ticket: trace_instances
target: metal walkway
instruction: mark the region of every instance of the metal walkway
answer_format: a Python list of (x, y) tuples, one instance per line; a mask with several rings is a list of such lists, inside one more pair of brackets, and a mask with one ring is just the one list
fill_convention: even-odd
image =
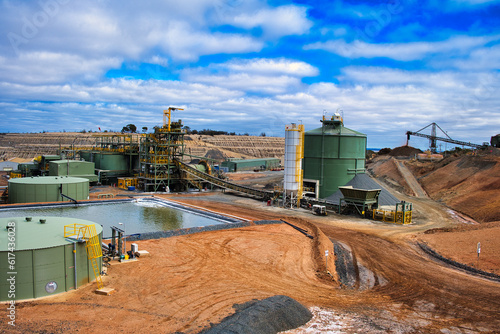
[(205, 181), (218, 187), (231, 190), (253, 196), (259, 198), (266, 199), (270, 199), (274, 197), (274, 192), (266, 190), (261, 190), (253, 188), (240, 185), (226, 181), (220, 179), (211, 175), (204, 173), (189, 165), (178, 160), (175, 161), (179, 168), (189, 174)]

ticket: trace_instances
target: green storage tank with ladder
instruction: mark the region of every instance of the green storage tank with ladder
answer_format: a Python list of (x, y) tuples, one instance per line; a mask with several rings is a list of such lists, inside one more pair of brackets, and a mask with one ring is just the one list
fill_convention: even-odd
[[(28, 219), (24, 217), (14, 217), (12, 218), (0, 218), (0, 301), (19, 300), (43, 297), (72, 290), (93, 281), (95, 277), (91, 263), (88, 259), (85, 242), (78, 242), (74, 239), (64, 238), (64, 226), (73, 224), (94, 225), (100, 241), (102, 241), (102, 226), (87, 220), (61, 217), (32, 217)], [(9, 246), (9, 238), (14, 238), (14, 249)], [(102, 259), (99, 258), (98, 263), (99, 273), (102, 268)], [(15, 284), (11, 285), (13, 277)]]

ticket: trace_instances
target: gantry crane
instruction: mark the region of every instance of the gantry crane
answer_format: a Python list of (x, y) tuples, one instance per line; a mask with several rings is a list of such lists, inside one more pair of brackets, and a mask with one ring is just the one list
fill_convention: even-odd
[[(430, 148), (431, 152), (435, 153), (437, 148), (436, 141), (441, 141), (463, 146), (466, 146), (476, 148), (482, 148), (484, 145), (474, 144), (469, 142), (465, 142), (456, 140), (454, 140), (450, 137), (447, 134), (440, 126), (435, 123), (432, 123), (415, 132), (409, 131), (406, 132), (407, 136), (407, 146), (411, 135), (426, 138), (428, 138), (430, 143)], [(419, 133), (429, 127), (431, 127), (431, 135)], [(437, 137), (437, 129), (438, 129), (447, 137)]]

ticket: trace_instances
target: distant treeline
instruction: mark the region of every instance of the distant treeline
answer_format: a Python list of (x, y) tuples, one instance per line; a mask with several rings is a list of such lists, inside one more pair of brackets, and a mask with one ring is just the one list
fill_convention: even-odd
[[(231, 132), (216, 130), (208, 129), (198, 130), (189, 128), (191, 127), (186, 126), (183, 128), (187, 134), (210, 135), (212, 136), (217, 135), (230, 135), (235, 136), (236, 134), (235, 132)], [(248, 133), (243, 134), (247, 136), (248, 136)]]

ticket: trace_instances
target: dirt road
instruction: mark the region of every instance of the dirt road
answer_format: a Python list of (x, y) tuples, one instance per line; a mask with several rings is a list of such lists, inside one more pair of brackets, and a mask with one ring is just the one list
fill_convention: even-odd
[(428, 197), (425, 191), (415, 177), (411, 172), (406, 166), (404, 162), (405, 161), (401, 161), (395, 160), (395, 163), (399, 171), (404, 178), (406, 182), (414, 193), (416, 197), (421, 197), (425, 198)]

